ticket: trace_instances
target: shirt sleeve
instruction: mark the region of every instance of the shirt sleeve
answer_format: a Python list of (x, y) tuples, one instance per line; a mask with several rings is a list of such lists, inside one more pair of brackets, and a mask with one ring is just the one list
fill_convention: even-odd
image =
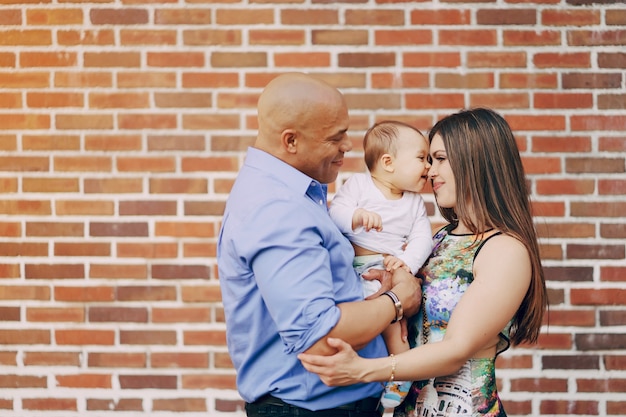
[(262, 226), (247, 230), (238, 240), (242, 248), (242, 253), (254, 274), (257, 285), (268, 311), (277, 328), (287, 353), (304, 351), (329, 332), (337, 323), (340, 317), (340, 312), (335, 302), (329, 253), (325, 247), (322, 231), (317, 227), (314, 216), (308, 216), (306, 210), (321, 210), (317, 207), (307, 208), (288, 200), (273, 200), (254, 212), (254, 224)]
[(432, 243), (432, 231), (430, 222), (426, 210), (424, 203), (420, 196), (419, 199), (417, 213), (409, 235), (407, 239), (407, 246), (399, 258), (405, 262), (413, 274), (416, 274), (421, 267), (431, 254), (433, 246)]
[(359, 181), (357, 181), (357, 174), (353, 174), (347, 181), (343, 183), (336, 193), (331, 202), (329, 210), (330, 216), (342, 233), (346, 234), (353, 232), (352, 223), (353, 214), (358, 207), (358, 203), (362, 193), (360, 189)]

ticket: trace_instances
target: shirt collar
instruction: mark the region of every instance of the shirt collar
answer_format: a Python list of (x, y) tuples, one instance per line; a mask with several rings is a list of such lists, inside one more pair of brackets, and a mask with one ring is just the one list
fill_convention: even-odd
[(300, 194), (305, 194), (319, 205), (327, 206), (327, 184), (322, 184), (283, 161), (268, 153), (257, 148), (249, 147), (246, 155), (245, 164), (249, 166), (262, 171), (273, 177), (283, 183), (289, 188)]

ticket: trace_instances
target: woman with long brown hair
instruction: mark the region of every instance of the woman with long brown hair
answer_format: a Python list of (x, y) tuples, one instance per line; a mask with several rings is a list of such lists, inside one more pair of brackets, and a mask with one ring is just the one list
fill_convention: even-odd
[(429, 132), (431, 166), (429, 176), (440, 212), (449, 223), (435, 234), (433, 252), (420, 271), (423, 299), (421, 313), (409, 319), (409, 338), (413, 348), (408, 352), (383, 358), (367, 359), (359, 357), (349, 345), (338, 339), (327, 341), (339, 351), (333, 357), (303, 354), (299, 356), (306, 369), (318, 374), (328, 386), (399, 379), (415, 381), (406, 399), (395, 411), (395, 416), (506, 416), (496, 389), (495, 358), (512, 344), (533, 343), (538, 337), (547, 303), (546, 289), (525, 175), (513, 133), (503, 117), (489, 109), (479, 108), (460, 112), (441, 119)]

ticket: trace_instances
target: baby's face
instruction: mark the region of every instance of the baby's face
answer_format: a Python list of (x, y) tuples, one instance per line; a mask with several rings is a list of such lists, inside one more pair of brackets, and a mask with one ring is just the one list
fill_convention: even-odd
[(399, 130), (399, 135), (397, 143), (397, 152), (394, 159), (394, 171), (392, 181), (395, 187), (403, 191), (420, 192), (423, 190), (428, 178), (427, 176), (430, 165), (428, 161), (429, 147), (427, 139), (415, 131), (409, 128), (401, 127)]

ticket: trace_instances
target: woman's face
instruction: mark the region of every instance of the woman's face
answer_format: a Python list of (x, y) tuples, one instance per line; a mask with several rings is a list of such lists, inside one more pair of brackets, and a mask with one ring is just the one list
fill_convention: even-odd
[(455, 179), (447, 157), (447, 152), (444, 145), (443, 140), (440, 135), (436, 134), (433, 138), (430, 147), (430, 156), (432, 160), (428, 175), (432, 182), (432, 186), (436, 199), (438, 205), (443, 208), (454, 208), (456, 204), (456, 194)]

